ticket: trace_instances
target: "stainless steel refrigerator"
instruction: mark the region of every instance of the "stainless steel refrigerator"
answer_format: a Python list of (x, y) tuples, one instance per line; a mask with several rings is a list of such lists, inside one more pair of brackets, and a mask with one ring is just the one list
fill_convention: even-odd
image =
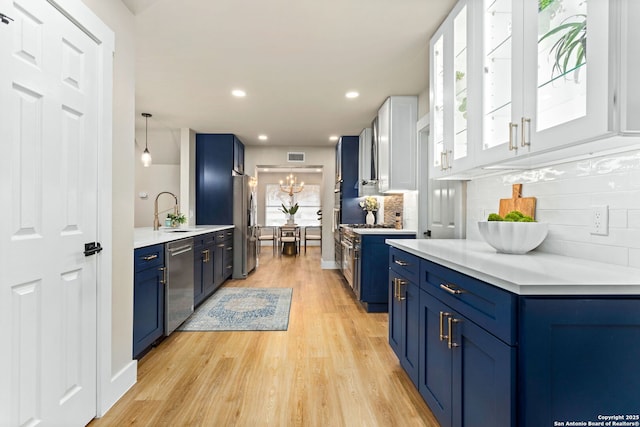
[(245, 175), (233, 176), (233, 188), (234, 192), (233, 201), (234, 243), (234, 251), (233, 278), (238, 279), (246, 278), (251, 271), (255, 269), (257, 261), (257, 229), (256, 225), (257, 211), (256, 198), (254, 186), (250, 185), (253, 181), (252, 177)]

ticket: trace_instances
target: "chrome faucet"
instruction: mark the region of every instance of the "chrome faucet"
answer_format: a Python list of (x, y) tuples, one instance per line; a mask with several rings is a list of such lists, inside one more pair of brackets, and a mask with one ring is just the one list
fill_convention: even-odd
[(160, 226), (160, 222), (158, 216), (158, 200), (161, 194), (168, 194), (174, 197), (175, 201), (174, 210), (174, 214), (178, 216), (179, 209), (178, 204), (178, 200), (177, 196), (170, 192), (166, 191), (162, 192), (161, 192), (156, 196), (154, 204), (154, 219), (153, 230), (159, 230)]

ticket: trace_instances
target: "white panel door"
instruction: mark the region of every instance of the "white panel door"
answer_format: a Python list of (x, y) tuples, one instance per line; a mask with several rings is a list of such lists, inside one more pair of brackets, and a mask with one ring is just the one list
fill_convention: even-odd
[(96, 256), (84, 257), (84, 243), (96, 241), (97, 217), (97, 123), (98, 111), (97, 74), (99, 59), (96, 43), (45, 0), (0, 0), (0, 11), (15, 20), (7, 25), (0, 24), (0, 139), (0, 188), (4, 203), (3, 218), (0, 222), (0, 269), (2, 276), (0, 287), (0, 338), (3, 343), (0, 358), (0, 426), (30, 425), (78, 426), (87, 424), (96, 414)]

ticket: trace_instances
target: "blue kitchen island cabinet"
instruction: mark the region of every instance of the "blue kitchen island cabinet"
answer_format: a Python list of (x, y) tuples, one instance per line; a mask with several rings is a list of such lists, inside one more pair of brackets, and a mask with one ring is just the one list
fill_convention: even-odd
[[(388, 241), (397, 259), (418, 257), (420, 265), (418, 390), (442, 426), (505, 426), (530, 427), (593, 424), (605, 421), (602, 416), (619, 416), (615, 421), (640, 422), (640, 370), (637, 365), (640, 357), (640, 270), (617, 265), (615, 269), (606, 264), (542, 253), (524, 256), (498, 254), (482, 242), (466, 241), (395, 240)], [(389, 318), (390, 326), (389, 341), (403, 366), (403, 354), (397, 350), (403, 333), (395, 327), (399, 318), (392, 307)], [(394, 306), (397, 292), (389, 292), (389, 303)], [(390, 255), (389, 271), (398, 271)], [(411, 378), (414, 370), (405, 368)]]
[(133, 325), (133, 358), (137, 359), (155, 342), (164, 335), (164, 310), (165, 292), (164, 243), (135, 249), (134, 254), (134, 302)]
[(515, 343), (513, 333), (515, 318), (515, 296), (507, 292), (422, 259), (420, 278), (420, 336), (419, 391), (442, 426), (514, 426), (515, 416)]
[(400, 363), (416, 387), (418, 386), (419, 370), (419, 359), (420, 353), (419, 349), (420, 301), (420, 291), (417, 282), (419, 275), (420, 259), (392, 248), (389, 252), (389, 275), (388, 288), (389, 294), (388, 298), (389, 320), (389, 343), (399, 359)]
[(234, 134), (196, 134), (196, 180), (195, 184), (196, 200), (196, 224), (203, 225), (233, 224), (233, 173), (240, 174), (244, 173), (244, 145)]
[[(392, 230), (381, 228), (377, 229), (369, 228), (353, 228), (354, 232), (359, 235), (359, 244), (355, 243), (355, 249), (359, 254), (356, 264), (354, 275), (358, 277), (354, 279), (356, 296), (359, 296), (359, 300), (368, 312), (388, 312), (388, 289), (387, 280), (389, 275), (388, 268), (389, 246), (385, 245), (385, 240), (390, 238), (397, 239), (415, 239), (415, 232), (399, 230), (394, 234)], [(358, 282), (361, 287), (357, 290)]]
[(623, 415), (622, 421), (640, 423), (640, 300), (636, 298), (590, 298), (586, 297), (575, 299), (539, 297), (521, 298), (520, 305), (521, 320), (520, 331), (519, 363), (520, 367), (519, 390), (520, 426), (554, 425), (554, 421), (580, 420), (598, 422), (601, 415)]

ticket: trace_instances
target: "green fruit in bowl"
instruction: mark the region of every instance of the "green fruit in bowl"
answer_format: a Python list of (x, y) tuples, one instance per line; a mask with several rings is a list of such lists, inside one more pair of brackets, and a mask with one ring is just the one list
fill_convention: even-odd
[(507, 213), (503, 219), (499, 214), (493, 213), (489, 214), (487, 221), (494, 221), (517, 222), (536, 222), (532, 217), (525, 215), (518, 211), (512, 211)]

